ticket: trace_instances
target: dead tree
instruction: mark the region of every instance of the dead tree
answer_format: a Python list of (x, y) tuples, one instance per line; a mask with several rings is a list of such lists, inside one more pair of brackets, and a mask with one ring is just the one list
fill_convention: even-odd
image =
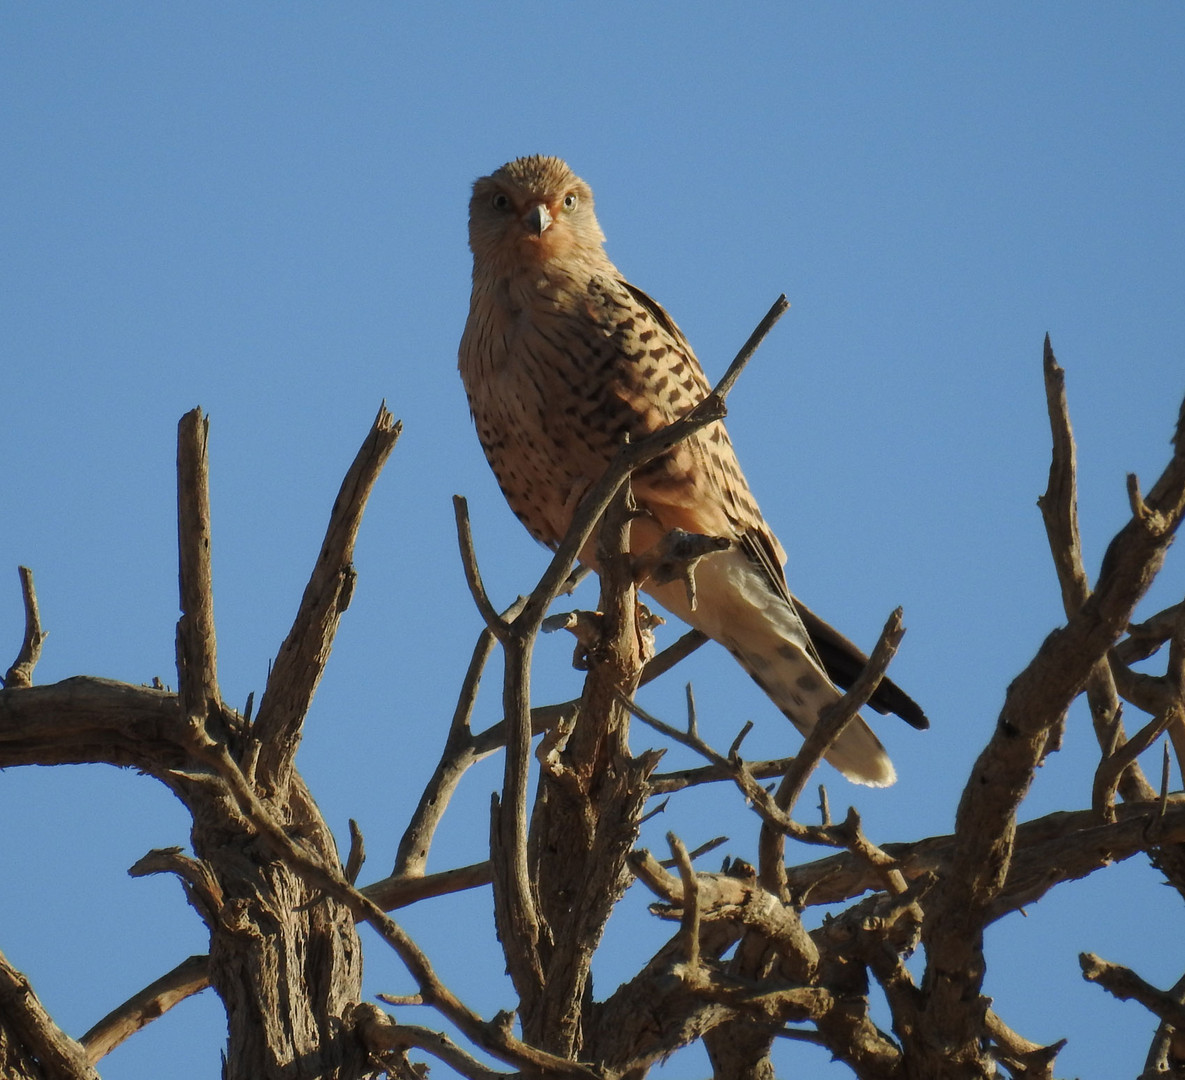
[[(700, 736), (690, 698), (687, 723), (674, 725), (643, 713), (632, 693), (682, 660), (702, 642), (694, 631), (658, 656), (635, 588), (642, 573), (685, 574), (716, 540), (679, 537), (643, 567), (627, 554), (630, 472), (724, 412), (727, 391), (781, 309), (777, 304), (712, 395), (684, 419), (622, 452), (578, 509), (572, 528), (532, 593), (500, 613), (485, 592), (463, 499), (455, 507), (465, 573), (483, 623), (438, 764), (403, 835), (392, 875), (358, 889), (361, 836), (344, 861), (293, 761), (307, 711), (356, 582), (350, 556), (367, 496), (400, 432), (384, 407), (343, 482), (312, 576), (254, 715), (229, 708), (219, 692), (211, 592), (205, 420), (197, 409), (180, 421), (178, 459), (181, 617), (177, 630), (177, 691), (85, 677), (32, 685), (43, 636), (31, 575), (24, 569), (25, 641), (0, 693), (0, 766), (94, 762), (133, 766), (166, 785), (192, 813), (191, 848), (150, 851), (131, 873), (174, 873), (209, 932), (211, 945), (118, 1007), (77, 1040), (58, 1028), (26, 979), (0, 956), (0, 1075), (18, 1080), (95, 1077), (103, 1054), (189, 994), (212, 985), (227, 1009), (226, 1078), (233, 1079), (419, 1077), (433, 1060), (466, 1077), (576, 1077), (633, 1080), (676, 1049), (702, 1038), (718, 1078), (772, 1078), (770, 1048), (778, 1036), (814, 1041), (863, 1080), (1051, 1079), (1060, 1043), (1042, 1047), (1013, 1030), (983, 996), (985, 928), (998, 918), (1115, 862), (1143, 854), (1185, 898), (1185, 795), (1168, 793), (1167, 764), (1158, 786), (1147, 781), (1136, 759), (1164, 733), (1185, 757), (1185, 602), (1131, 624), (1185, 512), (1185, 403), (1178, 420), (1172, 458), (1147, 495), (1129, 478), (1131, 519), (1115, 536), (1092, 586), (1078, 547), (1074, 450), (1060, 369), (1046, 340), (1044, 372), (1054, 445), (1048, 487), (1040, 502), (1067, 615), (1009, 687), (999, 719), (968, 780), (950, 834), (911, 842), (873, 843), (854, 808), (841, 820), (806, 825), (796, 809), (807, 781), (830, 743), (877, 687), (904, 632), (894, 612), (861, 677), (792, 759), (754, 762), (740, 756), (744, 731), (723, 751)], [(387, 912), (457, 890), (488, 887), (514, 1000), (489, 1019), (476, 1014), (439, 979), (426, 955)], [(665, 862), (637, 846), (638, 827), (657, 799), (709, 783), (732, 784), (759, 832), (758, 866), (728, 859), (720, 873), (703, 872), (674, 831)], [(1101, 752), (1078, 809), (1019, 823), (1016, 812), (1041, 761), (1058, 747), (1069, 704), (1085, 692)], [(468, 767), (501, 749), (504, 780), (492, 800), (487, 861), (431, 875), (424, 871), (435, 831)], [(592, 994), (589, 968), (615, 904), (634, 879), (654, 894), (653, 914), (674, 924), (669, 941), (602, 1000)], [(1185, 1039), (1185, 978), (1165, 992), (1127, 969), (1084, 953), (1083, 975), (1118, 997), (1136, 999), (1160, 1020), (1141, 1077), (1179, 1076)], [(586, 678), (579, 700), (533, 706), (529, 681), (534, 641), (543, 626), (571, 629)], [(384, 1010), (362, 999), (358, 921), (368, 922), (413, 976), (419, 993)], [(576, 554), (598, 525), (602, 572), (598, 611), (547, 614), (568, 584)], [(504, 655), (503, 720), (483, 732), (471, 730), (472, 709), (484, 668), (498, 646)], [(692, 747), (704, 764), (663, 774), (659, 748), (632, 753), (628, 736), (636, 719), (648, 737)], [(410, 1004), (431, 1008), (470, 1044), (401, 1018)], [(785, 837), (831, 851), (813, 863), (786, 865)], [(887, 1033), (870, 1018), (871, 983), (883, 989), (893, 1020)], [(1135, 673), (1132, 666), (1168, 645), (1164, 675)], [(809, 909), (823, 904), (848, 906), (812, 929)], [(925, 972), (917, 982), (903, 961), (923, 944)], [(1133, 735), (1123, 725), (1122, 704), (1148, 717)], [(485, 1066), (474, 1052), (489, 1054), (505, 1067)]]

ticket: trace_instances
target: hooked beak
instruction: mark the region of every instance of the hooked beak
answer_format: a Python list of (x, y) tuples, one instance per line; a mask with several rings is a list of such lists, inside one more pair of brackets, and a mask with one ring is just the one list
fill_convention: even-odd
[(523, 219), (527, 229), (532, 236), (539, 237), (554, 222), (551, 214), (543, 203), (538, 203), (531, 207)]

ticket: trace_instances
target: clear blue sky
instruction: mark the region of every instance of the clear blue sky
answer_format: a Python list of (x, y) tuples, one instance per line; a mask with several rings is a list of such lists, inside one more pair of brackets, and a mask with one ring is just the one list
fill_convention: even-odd
[[(339, 840), (357, 817), (371, 854), (363, 882), (388, 872), (402, 827), (435, 758), (477, 628), (456, 555), (450, 495), (468, 495), (486, 582), (502, 603), (531, 586), (546, 560), (504, 507), (471, 430), (454, 360), (469, 295), (465, 211), (470, 181), (521, 153), (560, 154), (593, 186), (612, 258), (680, 321), (710, 374), (717, 376), (779, 291), (794, 305), (733, 393), (730, 429), (753, 488), (788, 551), (791, 587), (866, 646), (899, 603), (910, 629), (893, 672), (933, 717), (929, 734), (881, 723), (902, 780), (888, 792), (865, 792), (827, 774), (833, 807), (855, 800), (877, 842), (949, 832), (959, 791), (1013, 677), (1063, 615), (1034, 499), (1044, 487), (1049, 447), (1039, 360), (1046, 330), (1065, 369), (1080, 454), (1082, 535), (1091, 568), (1126, 515), (1124, 473), (1158, 474), (1185, 385), (1184, 8), (1179, 4), (548, 4), (74, 3), (5, 5), (0, 16), (0, 332), (4, 374), (0, 398), (0, 669), (14, 657), (22, 626), (17, 564), (34, 567), (48, 638), (38, 682), (80, 674), (175, 683), (175, 422), (195, 404), (209, 412), (220, 673), (229, 701), (259, 690), (307, 579), (338, 482), (384, 398), (406, 430), (372, 500), (357, 551), (359, 584), (307, 727), (299, 762)], [(174, 879), (129, 880), (124, 870), (150, 848), (187, 843), (187, 815), (161, 786), (125, 771), (74, 768), (0, 773), (0, 944), (72, 1034), (206, 942)], [(1058, 1075), (1106, 1078), (1138, 1072), (1153, 1027), (1148, 1015), (1080, 981), (1076, 953), (1089, 948), (1167, 986), (1185, 969), (1181, 903), (1136, 861), (1070, 887), (990, 935), (988, 989), (1000, 1013), (1034, 1041), (1070, 1037)], [(403, 919), (459, 993), (488, 1016), (511, 1002), (492, 940), (486, 892), (408, 911)], [(756, 721), (749, 755), (786, 753), (798, 739), (727, 656), (704, 654), (641, 698), (652, 711), (678, 719), (684, 679), (695, 680), (702, 728), (725, 746), (745, 719)], [(184, 1004), (100, 1063), (107, 1080), (216, 1076), (224, 1021), (209, 992)], [(729, 821), (731, 854), (752, 858), (757, 830), (731, 790), (678, 798), (643, 838), (654, 847), (672, 827), (693, 847)], [(1088, 805), (1095, 746), (1077, 710), (1063, 749), (1040, 772), (1025, 815)], [(481, 858), (496, 760), (471, 774), (433, 851), (433, 870)], [(669, 934), (631, 890), (596, 973), (603, 993)], [(547, 641), (539, 652), (539, 701), (575, 694), (568, 642)], [(368, 937), (366, 992), (409, 992), (408, 976)], [(1143, 612), (1181, 599), (1185, 565), (1176, 551)], [(785, 1045), (777, 1064), (831, 1075), (819, 1050)], [(659, 1075), (683, 1080), (708, 1071), (698, 1052), (676, 1056)], [(497, 718), (497, 694), (485, 693), (479, 719)]]

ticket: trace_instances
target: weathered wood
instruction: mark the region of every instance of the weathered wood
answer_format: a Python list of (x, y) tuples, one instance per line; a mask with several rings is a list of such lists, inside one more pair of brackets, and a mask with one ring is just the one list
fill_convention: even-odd
[(6, 1080), (99, 1080), (82, 1046), (57, 1027), (40, 1001), (27, 978), (13, 967), (0, 952), (0, 1075)]
[[(630, 699), (635, 686), (695, 645), (692, 637), (652, 664), (627, 549), (629, 469), (723, 411), (723, 392), (702, 412), (622, 452), (608, 476), (585, 495), (569, 535), (531, 594), (499, 614), (481, 584), (463, 505), (457, 507), (467, 574), (485, 626), (465, 676), (439, 763), (405, 831), (392, 876), (356, 889), (360, 839), (348, 870), (291, 756), (354, 583), (351, 554), (366, 498), (399, 430), (384, 408), (343, 483), (316, 565), (254, 723), (225, 706), (218, 688), (213, 616), (205, 418), (195, 409), (179, 426), (179, 546), (182, 610), (177, 636), (179, 692), (83, 677), (30, 686), (40, 628), (30, 575), (26, 580), (26, 641), (0, 698), (0, 766), (83, 762), (131, 766), (167, 785), (191, 811), (193, 848), (150, 851), (130, 872), (175, 874), (210, 934), (210, 956), (191, 959), (113, 1011), (78, 1043), (55, 1027), (24, 978), (0, 959), (0, 1075), (18, 1080), (90, 1080), (99, 1056), (208, 979), (228, 1009), (227, 1080), (360, 1080), (380, 1069), (411, 1078), (425, 1054), (464, 1076), (641, 1080), (655, 1063), (694, 1040), (705, 1042), (715, 1077), (769, 1080), (773, 1041), (782, 1035), (814, 1042), (862, 1080), (987, 1079), (1002, 1069), (1027, 1080), (1051, 1080), (1060, 1042), (1044, 1047), (1013, 1031), (982, 996), (984, 927), (1054, 888), (1144, 852), (1182, 889), (1185, 795), (1154, 792), (1132, 760), (1163, 726), (1185, 728), (1185, 620), (1171, 607), (1117, 643), (1185, 513), (1185, 405), (1168, 468), (1146, 496), (1130, 481), (1131, 520), (1114, 539), (1094, 589), (1087, 585), (1077, 539), (1072, 437), (1059, 372), (1048, 346), (1045, 365), (1055, 457), (1043, 506), (1067, 616), (1010, 688), (995, 732), (972, 772), (951, 834), (905, 843), (873, 843), (853, 808), (842, 821), (807, 826), (792, 815), (828, 726), (793, 760), (745, 763), (739, 736), (725, 752), (709, 745), (690, 718), (686, 731), (647, 716)], [(489, 1021), (461, 1001), (388, 909), (487, 884), (517, 1000)], [(672, 834), (673, 873), (634, 845), (653, 796), (722, 780), (734, 784), (762, 829), (761, 874), (738, 859), (708, 873)], [(600, 610), (572, 617), (587, 678), (579, 700), (541, 708), (530, 701), (532, 645), (575, 557), (599, 525)], [(1038, 763), (1056, 748), (1067, 705), (1086, 688), (1101, 746), (1101, 764), (1083, 777), (1084, 806), (1095, 786), (1095, 807), (1018, 824), (1015, 813)], [(504, 748), (507, 759), (491, 822), (489, 860), (427, 875), (428, 850), (452, 793), (472, 763)], [(671, 937), (630, 977), (596, 1001), (589, 974), (608, 919), (633, 878), (656, 895), (651, 911), (671, 926)], [(358, 921), (366, 921), (403, 962), (417, 990), (398, 1002), (434, 1010), (464, 1045), (426, 1027), (400, 1023), (362, 1000)], [(1147, 1007), (1159, 1020), (1143, 1075), (1176, 1067), (1185, 980), (1162, 992), (1126, 969), (1091, 961), (1086, 975)], [(631, 753), (627, 736), (631, 713), (708, 762), (656, 778), (657, 752)], [(497, 640), (506, 654), (502, 720), (477, 734), (469, 729), (478, 683)], [(783, 868), (784, 836), (835, 850), (827, 859)], [(1118, 701), (1154, 715), (1128, 742), (1118, 723)], [(1125, 665), (1169, 644), (1165, 674), (1132, 673)], [(892, 1020), (891, 1035), (873, 1021), (870, 982), (878, 983)], [(799, 912), (823, 903), (843, 906), (808, 933)], [(875, 652), (864, 685), (852, 687), (851, 708), (888, 662)], [(905, 960), (924, 942), (926, 973), (917, 985)], [(533, 802), (527, 784), (533, 748), (541, 776)], [(760, 781), (788, 776), (778, 797)], [(514, 1072), (480, 1063), (481, 1050)]]

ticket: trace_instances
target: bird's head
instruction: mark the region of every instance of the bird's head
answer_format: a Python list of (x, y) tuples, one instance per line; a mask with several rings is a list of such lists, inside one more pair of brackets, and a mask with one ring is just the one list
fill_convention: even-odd
[(552, 260), (603, 259), (604, 236), (594, 214), (592, 190), (557, 157), (531, 156), (516, 159), (475, 182), (470, 203), (469, 240), (475, 259), (475, 271), (479, 268), (499, 274), (508, 274), (520, 269), (538, 267)]

